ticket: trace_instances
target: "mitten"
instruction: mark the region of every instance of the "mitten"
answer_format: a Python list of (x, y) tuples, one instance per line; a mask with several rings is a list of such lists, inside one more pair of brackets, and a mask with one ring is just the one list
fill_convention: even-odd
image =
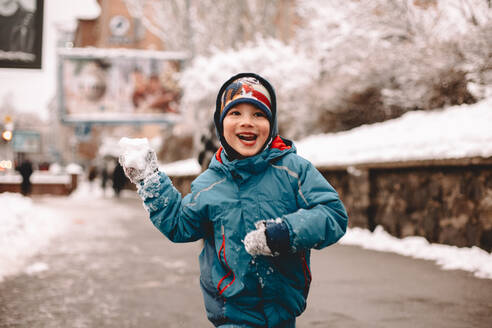
[(245, 248), (248, 253), (254, 256), (259, 255), (273, 256), (273, 255), (267, 243), (265, 231), (266, 229), (266, 225), (265, 221), (260, 221), (255, 223), (256, 230), (251, 231), (245, 236), (244, 241)]
[(122, 138), (119, 143), (119, 144), (122, 149), (122, 153), (119, 157), (119, 162), (122, 166), (126, 175), (132, 183), (137, 184), (144, 180), (158, 170), (157, 156), (154, 150), (149, 147), (147, 139), (138, 139)]
[(258, 255), (271, 256), (276, 256), (288, 252), (290, 248), (290, 240), (288, 226), (279, 218), (274, 220), (263, 220), (255, 223), (256, 230), (249, 232), (244, 239), (245, 248), (248, 253), (254, 256)]

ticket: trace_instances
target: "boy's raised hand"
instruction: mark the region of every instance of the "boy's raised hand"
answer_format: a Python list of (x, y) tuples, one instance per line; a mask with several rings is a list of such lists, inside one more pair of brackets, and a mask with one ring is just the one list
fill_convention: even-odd
[(119, 157), (119, 162), (122, 166), (126, 175), (132, 183), (136, 184), (148, 177), (158, 170), (158, 165), (155, 151), (149, 147), (148, 140), (145, 138), (141, 139), (137, 138), (123, 138), (118, 142), (121, 149), (121, 154)]

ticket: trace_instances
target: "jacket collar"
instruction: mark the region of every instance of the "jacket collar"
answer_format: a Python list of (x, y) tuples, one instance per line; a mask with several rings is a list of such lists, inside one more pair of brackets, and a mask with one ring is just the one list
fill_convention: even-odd
[(282, 157), (289, 153), (295, 153), (296, 149), (292, 141), (277, 136), (273, 141), (269, 148), (254, 156), (239, 160), (234, 160), (230, 161), (227, 157), (222, 147), (218, 150), (211, 163), (210, 168), (222, 171), (227, 175), (236, 180), (243, 181), (247, 180), (252, 175), (257, 174), (265, 170), (271, 162), (280, 157)]

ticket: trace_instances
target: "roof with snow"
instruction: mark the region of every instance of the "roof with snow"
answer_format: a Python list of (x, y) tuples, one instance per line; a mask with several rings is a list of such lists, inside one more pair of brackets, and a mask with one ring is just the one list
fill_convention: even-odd
[(185, 60), (189, 58), (189, 54), (187, 52), (169, 51), (145, 50), (121, 48), (105, 48), (86, 47), (82, 48), (57, 48), (57, 55), (74, 58), (146, 58), (164, 60)]

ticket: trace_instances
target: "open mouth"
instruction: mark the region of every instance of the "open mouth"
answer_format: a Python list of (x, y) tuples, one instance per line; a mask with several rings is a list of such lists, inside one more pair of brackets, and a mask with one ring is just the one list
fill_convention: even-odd
[(245, 141), (249, 142), (254, 141), (257, 139), (257, 135), (253, 133), (239, 133), (241, 134), (237, 134), (237, 137), (242, 140)]

